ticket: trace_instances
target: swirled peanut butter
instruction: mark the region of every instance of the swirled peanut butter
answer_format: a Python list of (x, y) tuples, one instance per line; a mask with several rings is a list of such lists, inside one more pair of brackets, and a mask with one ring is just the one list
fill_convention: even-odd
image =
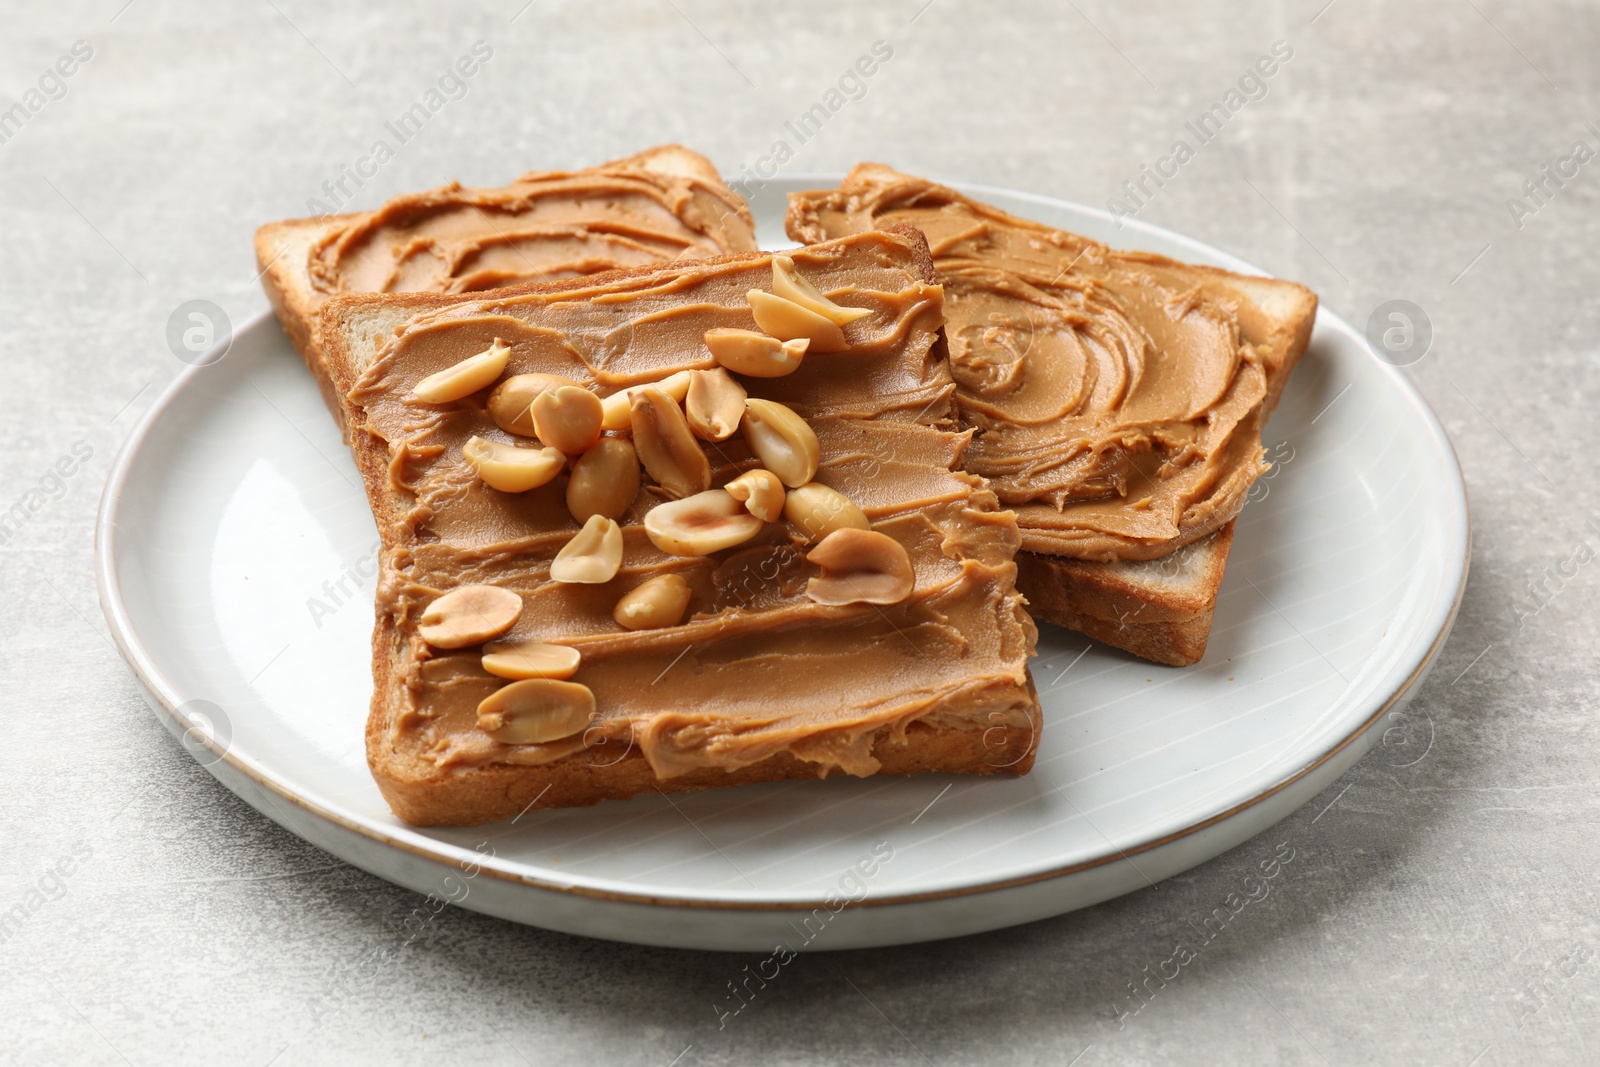
[(1026, 550), (1092, 560), (1141, 559), (1162, 556), (1219, 528), (1238, 514), (1250, 485), (1264, 469), (1260, 439), (1270, 374), (1261, 342), (1265, 328), (1221, 286), (1197, 279), (1197, 271), (1152, 254), (1117, 252), (1099, 243), (1006, 214), (942, 186), (863, 163), (837, 189), (792, 196), (788, 229), (796, 240), (815, 241), (893, 223), (914, 225), (925, 233), (946, 288), (946, 331), (961, 423), (976, 432), (965, 469), (988, 478), (1002, 501), (1016, 507)]
[(375, 211), (354, 216), (325, 233), (310, 251), (309, 265), (314, 288), (322, 299), (341, 293), (472, 292), (529, 281), (553, 280), (610, 270), (756, 249), (753, 225), (743, 202), (717, 180), (708, 163), (684, 149), (666, 148), (576, 172), (530, 172), (503, 188), (469, 189), (456, 183), (426, 192), (395, 197)]
[[(822, 459), (815, 478), (858, 504), (875, 528), (904, 545), (916, 570), (913, 592), (900, 603), (828, 605), (807, 596), (807, 581), (821, 573), (796, 527), (769, 522), (753, 540), (706, 556), (669, 556), (647, 538), (642, 518), (663, 499), (647, 482), (620, 519), (625, 544), (621, 571), (602, 585), (551, 581), (551, 559), (579, 528), (565, 502), (566, 475), (525, 493), (500, 493), (478, 479), (461, 452), (469, 437), (511, 442), (485, 409), (487, 391), (447, 405), (420, 404), (409, 394), (419, 381), (499, 342), (511, 349), (505, 376), (537, 372), (570, 378), (601, 395), (717, 364), (702, 340), (710, 328), (755, 328), (747, 291), (772, 288), (771, 256), (740, 256), (470, 301), (447, 301), (405, 323), (349, 391), (353, 425), (387, 455), (387, 484), (369, 484), (386, 541), (378, 604), (380, 639), (398, 663), (390, 731), (372, 742), (450, 773), (496, 765), (541, 765), (566, 760), (597, 768), (641, 756), (653, 774), (638, 785), (706, 769), (735, 770), (781, 754), (860, 776), (878, 770), (873, 744), (923, 726), (1014, 730), (1025, 746), (1008, 757), (1025, 770), (1039, 716), (1026, 669), (1035, 634), (1014, 587), (1016, 523), (978, 479), (959, 470), (968, 435), (953, 430), (952, 381), (936, 347), (943, 298), (915, 234), (874, 232), (791, 253), (800, 272), (840, 304), (871, 312), (844, 327), (847, 351), (812, 355), (788, 377), (742, 379), (751, 396), (786, 404), (815, 430)], [(504, 682), (483, 670), (478, 649), (443, 650), (417, 639), (418, 620), (425, 606), (452, 587), (487, 584), (515, 591), (525, 605), (505, 642), (536, 641), (579, 649), (582, 661), (570, 680), (594, 692), (598, 717), (587, 732), (551, 743), (504, 744), (479, 729), (476, 706)], [(630, 631), (613, 617), (619, 598), (653, 578), (679, 574), (691, 590), (690, 607), (679, 625)], [(703, 443), (718, 487), (757, 465), (742, 434)]]

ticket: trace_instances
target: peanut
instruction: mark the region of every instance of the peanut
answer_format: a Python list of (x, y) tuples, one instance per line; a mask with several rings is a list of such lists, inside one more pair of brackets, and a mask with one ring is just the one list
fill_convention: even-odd
[(784, 515), (804, 533), (808, 540), (821, 540), (838, 529), (849, 528), (870, 531), (871, 525), (862, 511), (845, 496), (832, 488), (817, 482), (811, 482), (790, 491), (784, 505)]
[(581, 523), (598, 514), (611, 519), (621, 518), (638, 493), (641, 478), (638, 458), (633, 443), (621, 437), (603, 437), (574, 463), (566, 492), (566, 500), (572, 517)]
[(515, 624), (523, 608), (522, 598), (516, 593), (500, 587), (480, 584), (460, 587), (446, 593), (433, 600), (419, 617), (418, 635), (429, 644), (440, 649), (455, 649), (476, 645), (505, 633)]
[(820, 462), (820, 445), (814, 432), (800, 416), (783, 404), (751, 397), (746, 403), (743, 425), (745, 438), (750, 448), (765, 468), (775, 473), (786, 486), (798, 487), (812, 481)]
[(676, 574), (664, 574), (649, 579), (626, 594), (619, 600), (613, 611), (614, 621), (627, 630), (657, 629), (676, 625), (680, 622), (691, 598), (691, 588), (684, 578)]
[(712, 441), (723, 441), (736, 431), (743, 413), (747, 392), (722, 367), (709, 370), (693, 371), (690, 384), (684, 402), (684, 414), (691, 429), (701, 438)]
[(631, 399), (631, 423), (635, 449), (644, 468), (668, 496), (678, 499), (709, 489), (711, 479), (710, 462), (691, 432), (682, 410), (666, 393), (647, 386), (633, 392)]
[(782, 342), (773, 336), (748, 330), (725, 328), (715, 328), (705, 332), (704, 340), (708, 349), (719, 364), (731, 371), (748, 376), (765, 378), (786, 376), (799, 368), (810, 341), (806, 336)]
[(569, 455), (581, 454), (597, 442), (601, 434), (603, 412), (601, 400), (588, 390), (574, 386), (560, 386), (537, 395), (530, 406), (531, 417), (537, 437), (545, 444)]
[(645, 515), (644, 527), (651, 541), (665, 553), (686, 556), (702, 556), (745, 542), (761, 532), (763, 521), (747, 512), (742, 504), (722, 488), (712, 490), (656, 506)]
[(522, 448), (473, 436), (463, 445), (463, 456), (484, 483), (497, 490), (510, 493), (524, 492), (545, 484), (554, 479), (566, 465), (565, 455), (553, 448)]
[(848, 345), (839, 326), (824, 316), (794, 301), (759, 290), (750, 290), (747, 295), (757, 326), (770, 335), (784, 341), (808, 339), (810, 352), (828, 353), (845, 351)]
[(478, 704), (478, 727), (497, 741), (513, 745), (551, 742), (569, 737), (585, 729), (595, 718), (596, 706), (593, 692), (582, 684), (545, 678), (511, 682)]
[(515, 680), (542, 678), (566, 679), (577, 671), (581, 658), (579, 651), (568, 646), (530, 641), (498, 642), (485, 645), (481, 661), (484, 670), (498, 677)]
[(425, 403), (442, 404), (460, 400), (494, 383), (504, 371), (511, 351), (498, 337), (489, 349), (460, 361), (451, 367), (427, 376), (413, 387), (413, 395)]
[(579, 387), (580, 383), (564, 377), (541, 373), (527, 373), (512, 376), (499, 384), (490, 394), (487, 403), (489, 413), (499, 427), (509, 433), (530, 437), (536, 436), (530, 410), (533, 400), (541, 393), (560, 387)]
[(780, 255), (773, 258), (774, 294), (798, 304), (824, 317), (840, 327), (871, 314), (871, 309), (842, 307), (824, 295), (799, 273), (791, 256)]
[(621, 530), (615, 521), (600, 514), (595, 514), (588, 518), (581, 529), (557, 554), (550, 566), (550, 578), (556, 582), (581, 584), (602, 584), (611, 580), (620, 568), (624, 548)]
[(769, 471), (758, 468), (746, 472), (728, 483), (724, 488), (731, 496), (743, 503), (747, 511), (765, 522), (778, 522), (785, 510), (785, 490), (777, 476)]
[(914, 570), (907, 551), (899, 542), (883, 533), (846, 527), (831, 533), (805, 557), (822, 568), (822, 575), (808, 580), (807, 593), (812, 600), (825, 605), (864, 603), (881, 605), (896, 604), (906, 599), (914, 589)]
[(645, 388), (655, 388), (681, 403), (685, 398), (689, 387), (691, 371), (678, 371), (657, 382), (627, 388), (614, 393), (603, 400), (603, 429), (610, 431), (629, 430), (631, 423), (631, 396), (635, 391)]

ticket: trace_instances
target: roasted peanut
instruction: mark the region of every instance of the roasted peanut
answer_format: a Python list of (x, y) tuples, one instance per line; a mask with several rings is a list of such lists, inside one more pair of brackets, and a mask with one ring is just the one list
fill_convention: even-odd
[(628, 430), (631, 425), (631, 395), (641, 388), (656, 388), (681, 404), (685, 399), (691, 379), (691, 371), (678, 371), (657, 382), (627, 388), (612, 394), (603, 400), (603, 429), (610, 431)]
[(496, 386), (488, 398), (487, 405), (489, 413), (499, 427), (509, 433), (530, 437), (536, 436), (530, 410), (533, 400), (541, 393), (561, 387), (580, 387), (580, 383), (564, 377), (541, 373), (527, 373), (512, 376)]
[(821, 540), (836, 530), (846, 528), (870, 530), (871, 524), (861, 510), (845, 496), (832, 488), (817, 482), (811, 482), (789, 491), (784, 506), (784, 515), (802, 531), (808, 540)]
[(736, 431), (743, 413), (747, 394), (744, 388), (719, 366), (715, 369), (691, 372), (691, 382), (684, 401), (684, 414), (691, 429), (701, 438), (712, 441), (724, 440)]
[(452, 590), (433, 600), (419, 617), (418, 634), (425, 641), (436, 648), (455, 649), (476, 645), (499, 636), (512, 628), (523, 609), (523, 599), (516, 593), (500, 587), (487, 585), (469, 585)]
[(762, 520), (747, 512), (742, 504), (723, 489), (715, 489), (653, 507), (645, 516), (644, 527), (651, 541), (664, 552), (685, 556), (702, 556), (742, 543), (759, 533), (763, 525)]
[(433, 404), (442, 404), (462, 399), (494, 383), (503, 372), (512, 350), (497, 338), (489, 349), (460, 361), (451, 367), (427, 376), (413, 386), (413, 394), (421, 401)]
[(637, 495), (640, 484), (640, 468), (634, 445), (626, 439), (617, 437), (603, 437), (574, 463), (566, 492), (566, 501), (573, 518), (584, 523), (597, 514), (613, 520), (621, 517)]
[(769, 471), (758, 468), (746, 472), (728, 483), (724, 488), (731, 496), (743, 503), (749, 513), (765, 522), (778, 522), (785, 510), (785, 490), (777, 476)]
[(463, 456), (484, 483), (497, 490), (510, 493), (523, 492), (545, 484), (554, 479), (566, 465), (565, 455), (553, 448), (522, 448), (473, 436), (463, 445)]
[(575, 673), (582, 657), (577, 649), (562, 645), (531, 641), (499, 642), (485, 645), (481, 663), (485, 671), (498, 677), (516, 680), (539, 678), (567, 679)]
[(897, 541), (883, 533), (846, 527), (830, 533), (805, 557), (822, 568), (822, 575), (808, 580), (807, 595), (814, 601), (827, 605), (862, 603), (885, 605), (898, 603), (906, 599), (914, 589), (914, 570), (906, 549)]
[(747, 295), (757, 326), (767, 333), (783, 341), (805, 338), (809, 340), (809, 351), (822, 353), (843, 352), (848, 346), (840, 327), (824, 316), (794, 301), (759, 290), (750, 290)]
[(814, 432), (798, 414), (781, 403), (751, 397), (746, 403), (743, 425), (745, 438), (750, 448), (765, 468), (775, 473), (788, 487), (798, 487), (812, 481), (820, 462), (820, 445)]
[(512, 745), (550, 742), (567, 738), (585, 729), (595, 718), (596, 706), (593, 692), (582, 684), (545, 678), (512, 682), (478, 703), (478, 727), (497, 741)]
[(634, 630), (654, 629), (673, 626), (680, 622), (691, 598), (691, 588), (684, 578), (676, 574), (663, 574), (648, 580), (626, 594), (618, 602), (613, 611), (614, 620), (625, 629)]
[(792, 257), (780, 255), (773, 258), (774, 294), (794, 302), (826, 318), (841, 327), (871, 314), (871, 309), (840, 306), (815, 288), (809, 281), (799, 274)]
[(602, 584), (611, 580), (620, 569), (623, 553), (623, 539), (620, 527), (615, 521), (600, 514), (595, 514), (586, 520), (582, 528), (557, 554), (550, 566), (550, 578), (558, 582), (580, 584)]
[(562, 386), (538, 394), (530, 406), (531, 416), (537, 437), (545, 444), (569, 455), (580, 454), (593, 446), (600, 437), (603, 413), (601, 400), (588, 390), (573, 386)]
[(715, 328), (705, 332), (704, 341), (711, 354), (722, 367), (745, 376), (766, 378), (786, 376), (799, 368), (810, 341), (806, 336), (784, 341), (770, 335), (742, 329)]
[(682, 410), (668, 395), (657, 389), (646, 387), (633, 391), (631, 399), (631, 424), (635, 449), (645, 470), (671, 498), (680, 499), (708, 489), (712, 480), (709, 461), (691, 431)]

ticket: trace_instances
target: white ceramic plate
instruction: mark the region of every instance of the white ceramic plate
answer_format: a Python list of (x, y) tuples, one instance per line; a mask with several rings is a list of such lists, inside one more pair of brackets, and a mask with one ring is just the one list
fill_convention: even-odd
[[(1446, 637), (1465, 580), (1470, 536), (1463, 482), (1446, 435), (1418, 393), (1347, 324), (1325, 312), (1264, 438), (1277, 468), (1240, 519), (1205, 661), (1186, 670), (1155, 666), (1046, 625), (1033, 667), (1047, 722), (1035, 770), (1019, 780), (943, 777), (792, 782), (528, 813), (513, 822), (468, 829), (412, 829), (393, 818), (368, 774), (363, 751), (376, 533), (352, 462), (310, 376), (270, 316), (246, 323), (221, 361), (184, 372), (137, 427), (107, 483), (97, 529), (97, 574), (109, 624), (160, 715), (222, 782), (272, 819), (352, 864), (438, 898), (509, 919), (599, 937), (669, 946), (772, 952), (898, 944), (994, 929), (1087, 906), (1189, 868), (1260, 832), (1325, 788), (1372, 744), (1375, 724), (1404, 705)], [(995, 188), (971, 191), (1010, 211), (1115, 243), (1249, 272), (1241, 261), (1170, 232), (1134, 222), (1117, 231), (1102, 211)], [(784, 194), (837, 181), (827, 176), (770, 183), (751, 198), (762, 237), (781, 247)]]

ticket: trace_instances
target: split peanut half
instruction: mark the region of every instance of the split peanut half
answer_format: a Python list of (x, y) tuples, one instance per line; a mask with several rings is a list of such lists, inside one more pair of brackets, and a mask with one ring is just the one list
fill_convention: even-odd
[(644, 527), (651, 541), (665, 553), (684, 556), (703, 556), (748, 541), (762, 530), (763, 521), (748, 512), (740, 502), (723, 489), (713, 489), (683, 499), (661, 504), (651, 509), (644, 518)]
[(481, 664), (487, 673), (506, 679), (519, 680), (537, 678), (567, 679), (577, 671), (581, 658), (579, 651), (571, 647), (529, 640), (525, 641), (491, 643), (484, 646)]
[(623, 535), (616, 521), (596, 513), (586, 521), (581, 529), (556, 555), (550, 566), (550, 578), (557, 582), (577, 584), (602, 584), (611, 580), (620, 569), (623, 553)]
[(647, 387), (633, 391), (631, 399), (631, 424), (635, 449), (644, 468), (667, 495), (676, 500), (707, 490), (712, 480), (709, 461), (690, 429), (683, 412), (672, 398), (658, 389)]
[(841, 327), (871, 314), (871, 310), (866, 308), (842, 307), (824, 295), (799, 273), (791, 256), (779, 256), (773, 257), (774, 294), (798, 304), (820, 315)]
[(574, 463), (566, 492), (566, 501), (572, 517), (582, 524), (596, 514), (611, 519), (621, 518), (638, 493), (641, 479), (639, 461), (633, 444), (623, 437), (603, 437)]
[(658, 382), (626, 388), (603, 399), (603, 429), (610, 431), (629, 430), (631, 423), (631, 396), (635, 391), (645, 388), (656, 388), (681, 404), (685, 399), (691, 379), (691, 371), (678, 371)]
[(524, 492), (548, 483), (558, 475), (566, 464), (565, 455), (553, 448), (522, 448), (473, 436), (463, 445), (463, 456), (484, 483), (497, 490), (510, 493)]
[(817, 437), (805, 420), (783, 404), (751, 397), (746, 403), (743, 425), (745, 438), (750, 448), (765, 468), (776, 474), (784, 484), (790, 487), (798, 487), (812, 481), (820, 462), (820, 447)]
[(523, 606), (522, 598), (516, 593), (501, 587), (481, 584), (459, 587), (436, 598), (423, 611), (419, 619), (418, 634), (428, 644), (440, 649), (456, 649), (483, 643), (508, 632), (520, 616)]
[(732, 435), (737, 429), (743, 414), (748, 392), (721, 367), (713, 369), (693, 371), (684, 402), (684, 414), (691, 429), (701, 438), (712, 441), (721, 441)]
[(513, 682), (496, 691), (478, 704), (478, 727), (496, 740), (506, 744), (533, 744), (561, 740), (583, 731), (595, 719), (596, 707), (593, 691), (582, 684), (545, 678)]
[(504, 371), (511, 351), (498, 337), (489, 349), (460, 361), (451, 367), (427, 376), (414, 386), (412, 392), (418, 399), (430, 404), (443, 404), (463, 399), (494, 383)]
[(745, 376), (766, 378), (786, 376), (798, 369), (811, 341), (804, 336), (784, 341), (764, 333), (734, 328), (715, 328), (705, 332), (704, 341), (711, 354), (722, 367)]
[(746, 511), (765, 522), (778, 522), (783, 515), (785, 508), (785, 491), (783, 485), (776, 475), (769, 471), (758, 468), (746, 472), (728, 483), (724, 488), (727, 493), (744, 504)]
[(880, 605), (896, 604), (906, 599), (914, 589), (914, 570), (906, 549), (897, 541), (882, 533), (842, 527), (829, 535), (805, 557), (822, 568), (822, 574), (808, 581), (807, 594), (812, 600), (825, 605), (864, 603)]
[(622, 597), (614, 608), (613, 618), (622, 627), (629, 630), (657, 629), (676, 625), (680, 622), (691, 600), (691, 587), (682, 576), (675, 574), (664, 574), (649, 579)]
[(529, 409), (535, 398), (541, 393), (561, 387), (580, 387), (580, 383), (562, 376), (540, 373), (526, 373), (513, 376), (498, 384), (488, 397), (487, 406), (490, 415), (501, 429), (509, 433), (530, 437), (537, 436)]
[(839, 326), (824, 316), (794, 301), (759, 290), (751, 289), (747, 295), (757, 327), (782, 341), (808, 339), (810, 352), (830, 353), (846, 351), (848, 345)]
[(835, 489), (817, 482), (811, 482), (789, 491), (784, 506), (784, 515), (802, 531), (808, 540), (820, 540), (839, 529), (849, 528), (866, 531), (871, 529), (871, 524), (859, 507)]
[(530, 410), (536, 435), (545, 445), (555, 448), (568, 455), (582, 454), (600, 439), (603, 417), (602, 401), (594, 394), (578, 386), (561, 386), (539, 393), (533, 400)]

